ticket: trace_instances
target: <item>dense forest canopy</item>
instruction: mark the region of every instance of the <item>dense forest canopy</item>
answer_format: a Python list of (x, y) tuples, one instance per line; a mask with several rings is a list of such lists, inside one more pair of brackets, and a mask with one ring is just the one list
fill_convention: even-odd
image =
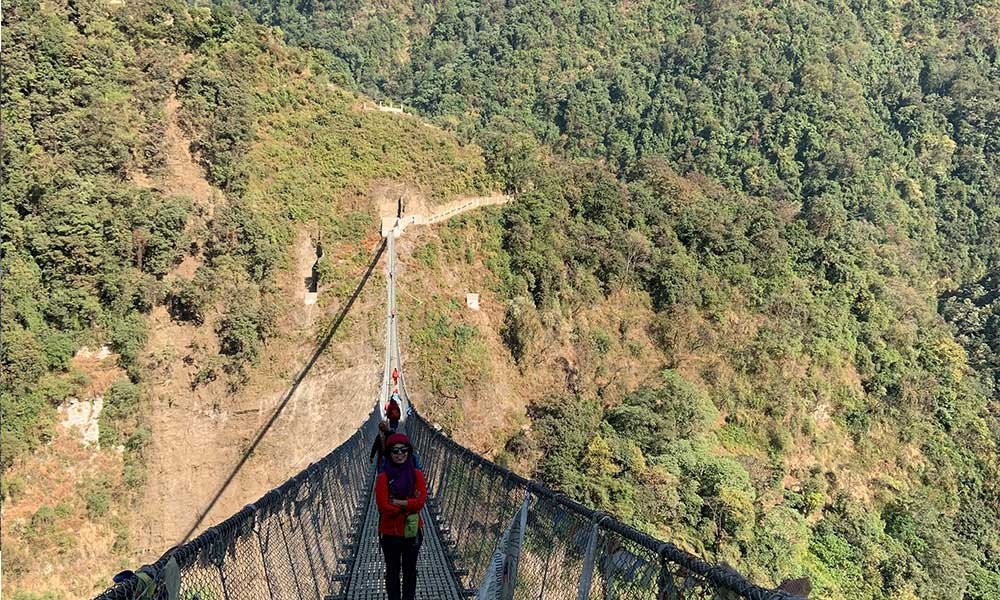
[[(939, 276), (978, 277), (997, 256), (996, 208), (982, 201), (997, 196), (997, 68), (998, 7), (992, 2), (831, 3), (791, 2), (772, 6), (754, 2), (673, 3), (529, 2), (441, 2), (417, 7), (398, 2), (376, 11), (360, 3), (308, 3), (309, 11), (296, 12), (294, 2), (247, 2), (262, 20), (281, 26), (293, 42), (331, 50), (335, 67), (364, 90), (398, 99), (461, 130), (526, 132), (568, 157), (602, 157), (616, 173), (627, 173), (642, 157), (664, 156), (680, 171), (696, 170), (733, 189), (800, 202), (817, 217), (863, 219), (884, 229), (890, 225), (921, 245)], [(940, 248), (938, 235), (952, 241)]]
[[(657, 316), (650, 325), (663, 351), (663, 380), (617, 399), (578, 385), (530, 409), (533, 431), (510, 439), (508, 452), (542, 451), (537, 476), (764, 581), (809, 574), (821, 598), (1000, 598), (997, 463), (998, 286), (1000, 254), (1000, 6), (991, 1), (597, 2), (441, 0), (433, 3), (242, 0), (259, 21), (280, 27), (295, 44), (328, 51), (328, 68), (347, 85), (399, 102), (483, 145), (490, 168), (519, 201), (475, 226), (502, 241), (489, 262), (509, 301), (503, 335), (514, 359), (529, 368), (543, 338), (585, 306), (624, 288), (644, 292)], [(577, 338), (599, 356), (619, 342), (614, 332), (598, 331)]]

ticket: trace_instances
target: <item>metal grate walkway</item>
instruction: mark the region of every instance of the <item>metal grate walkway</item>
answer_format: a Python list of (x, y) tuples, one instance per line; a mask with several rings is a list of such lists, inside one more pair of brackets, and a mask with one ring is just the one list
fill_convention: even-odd
[[(348, 600), (382, 600), (386, 598), (385, 585), (385, 566), (377, 534), (379, 515), (372, 489), (370, 494), (366, 516), (352, 570), (347, 596)], [(421, 513), (424, 538), (418, 555), (416, 600), (461, 600), (454, 579), (446, 562), (444, 551), (433, 525), (432, 518), (425, 507)]]
[[(379, 514), (375, 501), (374, 488), (369, 488), (368, 507), (354, 559), (346, 595), (347, 600), (382, 600), (386, 598), (385, 583), (385, 565), (377, 534)], [(463, 600), (448, 563), (431, 516), (426, 507), (421, 512), (424, 539), (418, 555), (416, 600)], [(401, 371), (399, 385), (401, 403), (404, 413), (400, 430), (406, 432), (406, 408), (410, 405), (403, 378), (395, 316), (396, 307), (394, 283), (391, 274), (395, 268), (394, 237), (391, 233), (387, 238), (388, 252), (387, 266), (389, 273), (387, 320), (387, 339), (383, 383), (379, 403), (383, 403), (389, 398), (391, 369), (395, 366)]]

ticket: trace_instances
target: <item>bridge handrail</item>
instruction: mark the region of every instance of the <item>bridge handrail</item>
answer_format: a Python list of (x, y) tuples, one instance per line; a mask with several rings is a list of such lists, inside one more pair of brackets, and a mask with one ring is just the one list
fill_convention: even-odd
[[(596, 553), (606, 552), (599, 560), (609, 561), (608, 553), (621, 552), (628, 546), (627, 554), (635, 559), (633, 578), (638, 578), (639, 567), (660, 571), (654, 577), (661, 580), (669, 573), (671, 582), (660, 581), (659, 585), (687, 589), (704, 588), (700, 592), (714, 598), (740, 598), (748, 600), (794, 600), (795, 596), (753, 584), (730, 567), (711, 564), (669, 542), (659, 540), (604, 513), (587, 507), (536, 481), (525, 478), (461, 445), (441, 432), (414, 410), (409, 427), (438, 501), (441, 518), (457, 533), (452, 541), (455, 547), (456, 557), (468, 571), (468, 586), (477, 585), (484, 575), (486, 557), (469, 538), (469, 531), (479, 527), (490, 527), (495, 535), (508, 522), (518, 508), (518, 499), (528, 494), (552, 514), (563, 511), (576, 525), (566, 526), (567, 532), (592, 525), (600, 530), (601, 546)], [(645, 575), (646, 590), (640, 590), (640, 585), (614, 581), (605, 571), (601, 585), (616, 586), (617, 598), (647, 598), (644, 594), (656, 591), (657, 584), (651, 572)], [(496, 513), (494, 523), (474, 523), (475, 518), (463, 504), (480, 500), (472, 498), (456, 499), (464, 493), (484, 493), (483, 501)], [(484, 473), (472, 474), (455, 463), (454, 457), (460, 457)], [(519, 572), (518, 581), (533, 576)], [(651, 562), (654, 556), (660, 565), (639, 564)], [(583, 565), (576, 565), (574, 573), (579, 572)], [(553, 548), (559, 541), (552, 538)], [(595, 579), (602, 579), (600, 571)]]
[[(368, 453), (373, 441), (379, 416), (377, 407), (349, 439), (322, 458), (220, 523), (207, 529), (189, 542), (169, 549), (155, 562), (140, 569), (150, 574), (157, 589), (149, 596), (142, 594), (148, 583), (136, 577), (114, 584), (98, 596), (96, 600), (117, 600), (139, 598), (167, 598), (165, 587), (170, 585), (170, 571), (175, 571), (179, 589), (172, 591), (180, 597), (237, 598), (256, 594), (248, 593), (252, 588), (269, 598), (276, 595), (274, 588), (290, 585), (287, 575), (280, 582), (269, 566), (279, 565), (295, 572), (292, 553), (303, 559), (298, 569), (311, 572), (312, 585), (303, 584), (294, 574), (295, 597), (323, 599), (343, 573), (343, 566), (353, 554), (352, 544), (356, 528), (352, 524), (367, 497), (373, 471), (368, 467)], [(237, 566), (226, 564), (226, 558), (235, 558), (239, 544), (246, 545), (251, 533), (256, 537), (256, 553), (251, 559), (244, 555)], [(280, 546), (270, 547), (270, 533), (281, 534)], [(288, 534), (293, 531), (300, 537), (288, 545)], [(237, 578), (227, 574), (226, 569), (241, 570)], [(303, 523), (303, 512), (307, 513), (308, 522)]]

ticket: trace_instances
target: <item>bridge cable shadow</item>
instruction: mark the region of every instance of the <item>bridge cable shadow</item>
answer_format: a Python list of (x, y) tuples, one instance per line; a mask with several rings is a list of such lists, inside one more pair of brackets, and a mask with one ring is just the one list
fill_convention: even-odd
[(302, 370), (297, 376), (277, 407), (269, 419), (258, 432), (253, 441), (206, 508), (200, 514), (195, 522), (178, 545), (182, 545), (188, 541), (227, 489), (276, 420), (295, 393), (302, 382), (335, 335), (350, 309), (368, 281), (386, 248), (386, 241), (384, 237), (361, 279), (348, 300), (341, 309), (329, 330), (325, 335)]

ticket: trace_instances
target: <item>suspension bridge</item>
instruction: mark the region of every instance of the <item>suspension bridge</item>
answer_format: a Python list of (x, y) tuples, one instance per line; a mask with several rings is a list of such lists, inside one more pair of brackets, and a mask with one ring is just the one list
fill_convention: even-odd
[(392, 368), (400, 370), (399, 389), (404, 414), (401, 427), (409, 435), (426, 476), (429, 498), (423, 512), (424, 538), (418, 559), (417, 598), (421, 600), (600, 600), (675, 600), (700, 599), (795, 600), (799, 597), (754, 585), (729, 567), (710, 564), (682, 550), (493, 463), (451, 440), (428, 423), (409, 401), (396, 323), (394, 232), (384, 238), (388, 273), (384, 370), (380, 395), (367, 419), (349, 439), (320, 460), (221, 523), (127, 576), (98, 596), (98, 600), (230, 600), (255, 599), (372, 600), (385, 598), (383, 560), (377, 537), (378, 512), (373, 497), (375, 470), (368, 458), (390, 390)]

